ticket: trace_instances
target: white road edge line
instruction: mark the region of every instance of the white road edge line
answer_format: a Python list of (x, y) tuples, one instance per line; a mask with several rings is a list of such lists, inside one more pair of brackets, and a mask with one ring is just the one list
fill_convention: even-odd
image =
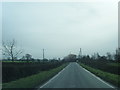
[(83, 68), (81, 69), (83, 69), (90, 74), (102, 82), (110, 87), (115, 89), (115, 87), (111, 86), (111, 85), (104, 81), (100, 78), (89, 71), (81, 66), (79, 66)]
[(66, 68), (71, 64), (68, 65), (59, 72), (58, 74), (57, 74), (47, 82), (38, 88), (43, 88), (44, 86), (48, 84), (57, 77), (65, 70), (65, 68)]

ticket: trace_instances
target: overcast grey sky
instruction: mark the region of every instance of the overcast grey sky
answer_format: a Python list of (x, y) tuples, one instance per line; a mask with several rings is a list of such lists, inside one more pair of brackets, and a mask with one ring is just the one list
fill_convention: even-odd
[(25, 50), (23, 54), (30, 53), (35, 58), (42, 58), (42, 50), (44, 47), (45, 51), (45, 57), (49, 59), (50, 58), (60, 57), (61, 58), (69, 54), (70, 52), (78, 55), (79, 51), (79, 48), (83, 48), (82, 49), (83, 54), (90, 54), (90, 55), (96, 52), (100, 53), (102, 55), (106, 54), (106, 52), (109, 52), (114, 53), (116, 48), (118, 47), (118, 14), (117, 9), (119, 8), (115, 4), (107, 2), (104, 3), (100, 2), (93, 2), (65, 3), (66, 2), (61, 3), (45, 2), (47, 3), (37, 2), (38, 3), (30, 2), (9, 2), (3, 3), (3, 8), (2, 6), (3, 14), (2, 12), (3, 18), (2, 23), (3, 27), (2, 28), (2, 32), (3, 40), (6, 41), (12, 40), (14, 38), (17, 42), (17, 46), (21, 47)]

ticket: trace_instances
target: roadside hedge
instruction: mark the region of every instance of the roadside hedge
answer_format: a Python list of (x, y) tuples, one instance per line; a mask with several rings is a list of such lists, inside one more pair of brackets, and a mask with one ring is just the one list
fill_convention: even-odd
[(39, 88), (40, 86), (41, 85), (45, 82), (49, 80), (49, 79), (55, 75), (69, 64), (67, 62), (66, 64), (62, 64), (62, 65), (58, 67), (47, 71), (43, 71), (37, 74), (32, 75), (27, 77), (18, 79), (19, 80), (9, 82), (7, 83), (3, 83), (2, 87), (3, 85), (3, 89), (1, 90), (37, 90), (38, 86)]
[(47, 71), (51, 69), (55, 68), (61, 65), (63, 63), (61, 62), (27, 62), (29, 63), (25, 62), (8, 62), (10, 63), (6, 62), (3, 62), (2, 65), (2, 81), (3, 83), (8, 82), (21, 78), (25, 77), (38, 73), (42, 71)]
[(112, 62), (114, 61), (104, 60), (87, 60), (83, 59), (79, 61), (84, 64), (93, 68), (100, 69), (100, 70), (114, 74), (116, 74), (120, 75), (120, 71), (119, 73), (120, 67), (120, 63)]

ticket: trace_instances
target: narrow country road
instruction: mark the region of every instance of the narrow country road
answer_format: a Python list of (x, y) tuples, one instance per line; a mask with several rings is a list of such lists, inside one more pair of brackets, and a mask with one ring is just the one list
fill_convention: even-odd
[(42, 88), (115, 88), (97, 77), (90, 73), (84, 69), (78, 64), (75, 62), (73, 62), (71, 63), (59, 73), (43, 85), (39, 87)]

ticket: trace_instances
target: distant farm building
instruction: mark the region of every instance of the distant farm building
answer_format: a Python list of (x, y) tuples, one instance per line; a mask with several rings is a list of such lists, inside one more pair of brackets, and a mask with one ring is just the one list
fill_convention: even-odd
[(76, 61), (76, 57), (78, 57), (74, 54), (69, 54), (68, 56), (64, 57), (64, 60), (67, 61), (72, 61), (72, 62)]

